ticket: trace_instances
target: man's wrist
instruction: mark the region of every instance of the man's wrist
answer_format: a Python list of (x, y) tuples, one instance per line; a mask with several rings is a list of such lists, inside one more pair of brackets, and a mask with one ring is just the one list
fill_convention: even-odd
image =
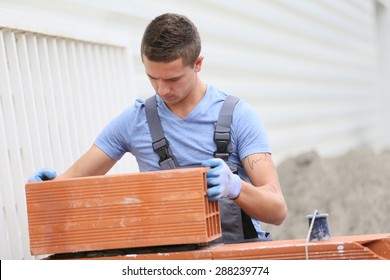
[(233, 179), (231, 193), (230, 191), (228, 199), (229, 197), (232, 200), (234, 200), (238, 198), (241, 192), (242, 184), (241, 178), (238, 175), (234, 174), (232, 175)]

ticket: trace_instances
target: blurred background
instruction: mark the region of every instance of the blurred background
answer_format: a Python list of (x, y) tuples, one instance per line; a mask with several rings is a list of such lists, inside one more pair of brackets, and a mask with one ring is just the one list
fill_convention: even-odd
[[(139, 49), (142, 34), (149, 21), (165, 11), (186, 14), (197, 26), (202, 38), (204, 61), (201, 76), (204, 81), (250, 102), (260, 114), (268, 130), (275, 163), (279, 165), (290, 158), (313, 150), (319, 157), (336, 157), (363, 145), (379, 152), (390, 145), (390, 51), (390, 0), (242, 0), (238, 1), (208, 0), (179, 1), (137, 0), (0, 0), (0, 259), (30, 259), (27, 218), (24, 189), (27, 179), (35, 170), (47, 166), (52, 167), (61, 173), (89, 148), (98, 133), (110, 119), (121, 112), (137, 98), (146, 98), (154, 93), (144, 72)], [(122, 159), (109, 173), (138, 172), (136, 162), (130, 155)]]

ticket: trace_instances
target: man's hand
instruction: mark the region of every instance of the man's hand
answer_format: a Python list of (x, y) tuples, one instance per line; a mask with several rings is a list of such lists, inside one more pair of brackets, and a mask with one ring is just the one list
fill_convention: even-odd
[(55, 170), (51, 168), (43, 168), (33, 173), (31, 177), (28, 180), (29, 184), (31, 182), (39, 182), (43, 181), (52, 180), (56, 178), (57, 176), (57, 174)]
[(240, 193), (241, 189), (241, 180), (239, 176), (232, 173), (230, 169), (226, 163), (222, 159), (218, 158), (212, 158), (202, 162), (202, 166), (207, 166), (212, 168), (207, 171), (206, 175), (207, 179), (207, 183), (209, 187), (207, 191), (207, 194), (210, 201), (214, 201), (218, 200), (222, 198), (227, 198), (234, 199), (238, 197)]

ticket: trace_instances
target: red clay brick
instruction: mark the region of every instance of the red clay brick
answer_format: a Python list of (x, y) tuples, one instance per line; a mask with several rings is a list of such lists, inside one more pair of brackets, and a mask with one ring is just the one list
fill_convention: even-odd
[[(329, 240), (309, 242), (307, 244), (308, 259), (341, 260), (357, 260), (361, 259), (365, 260), (374, 259), (390, 259), (390, 232), (383, 234), (362, 235), (354, 236), (339, 236), (333, 237)], [(306, 259), (306, 240), (301, 239), (297, 240), (284, 240), (265, 242), (261, 242), (234, 244), (224, 245), (212, 251), (213, 259), (232, 259), (236, 260), (245, 259), (250, 259), (254, 260), (258, 259), (281, 260), (302, 260)]]
[(98, 176), (49, 181), (26, 184), (26, 193), (30, 242), (30, 250), (32, 255), (52, 254), (124, 248), (130, 248), (179, 244), (196, 244), (209, 242), (221, 236), (219, 208), (217, 202), (209, 202), (205, 193), (207, 187), (206, 180), (206, 167), (180, 169), (115, 175)]
[[(261, 242), (253, 242), (234, 244), (218, 244), (202, 246), (194, 250), (178, 252), (150, 253), (127, 254), (123, 255), (94, 257), (93, 259), (146, 260), (160, 260), (164, 259), (168, 260), (201, 259), (209, 259), (220, 260), (224, 259), (241, 260), (259, 260), (263, 259), (274, 260), (306, 260), (306, 240), (301, 239), (299, 240), (285, 240)], [(360, 235), (354, 236), (337, 236), (325, 241), (308, 242), (308, 259), (313, 260), (390, 260), (390, 233), (383, 234)], [(76, 256), (75, 259), (92, 259), (91, 258)]]

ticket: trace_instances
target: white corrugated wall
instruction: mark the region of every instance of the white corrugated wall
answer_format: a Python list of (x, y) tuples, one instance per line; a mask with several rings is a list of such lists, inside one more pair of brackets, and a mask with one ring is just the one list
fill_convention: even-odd
[[(344, 152), (356, 146), (366, 144), (376, 148), (389, 145), (384, 116), (390, 107), (388, 90), (380, 81), (387, 75), (379, 75), (378, 56), (388, 55), (383, 49), (378, 53), (378, 39), (388, 36), (388, 20), (382, 20), (378, 29), (377, 12), (388, 14), (387, 1), (353, 0), (271, 0), (265, 1), (248, 0), (234, 1), (212, 0), (180, 1), (94, 0), (1, 0), (0, 5), (0, 157), (0, 259), (29, 259), (26, 210), (24, 198), (24, 183), (33, 171), (44, 166), (51, 166), (62, 172), (90, 146), (96, 135), (108, 120), (121, 111), (137, 97), (147, 97), (153, 93), (144, 72), (139, 55), (139, 45), (144, 28), (151, 19), (163, 12), (177, 12), (187, 14), (198, 26), (203, 42), (203, 54), (205, 58), (201, 75), (204, 81), (245, 99), (255, 106), (268, 128), (275, 159), (277, 163), (289, 156), (306, 150), (315, 149), (323, 155), (333, 155)], [(130, 156), (111, 172), (132, 172), (138, 169)]]

